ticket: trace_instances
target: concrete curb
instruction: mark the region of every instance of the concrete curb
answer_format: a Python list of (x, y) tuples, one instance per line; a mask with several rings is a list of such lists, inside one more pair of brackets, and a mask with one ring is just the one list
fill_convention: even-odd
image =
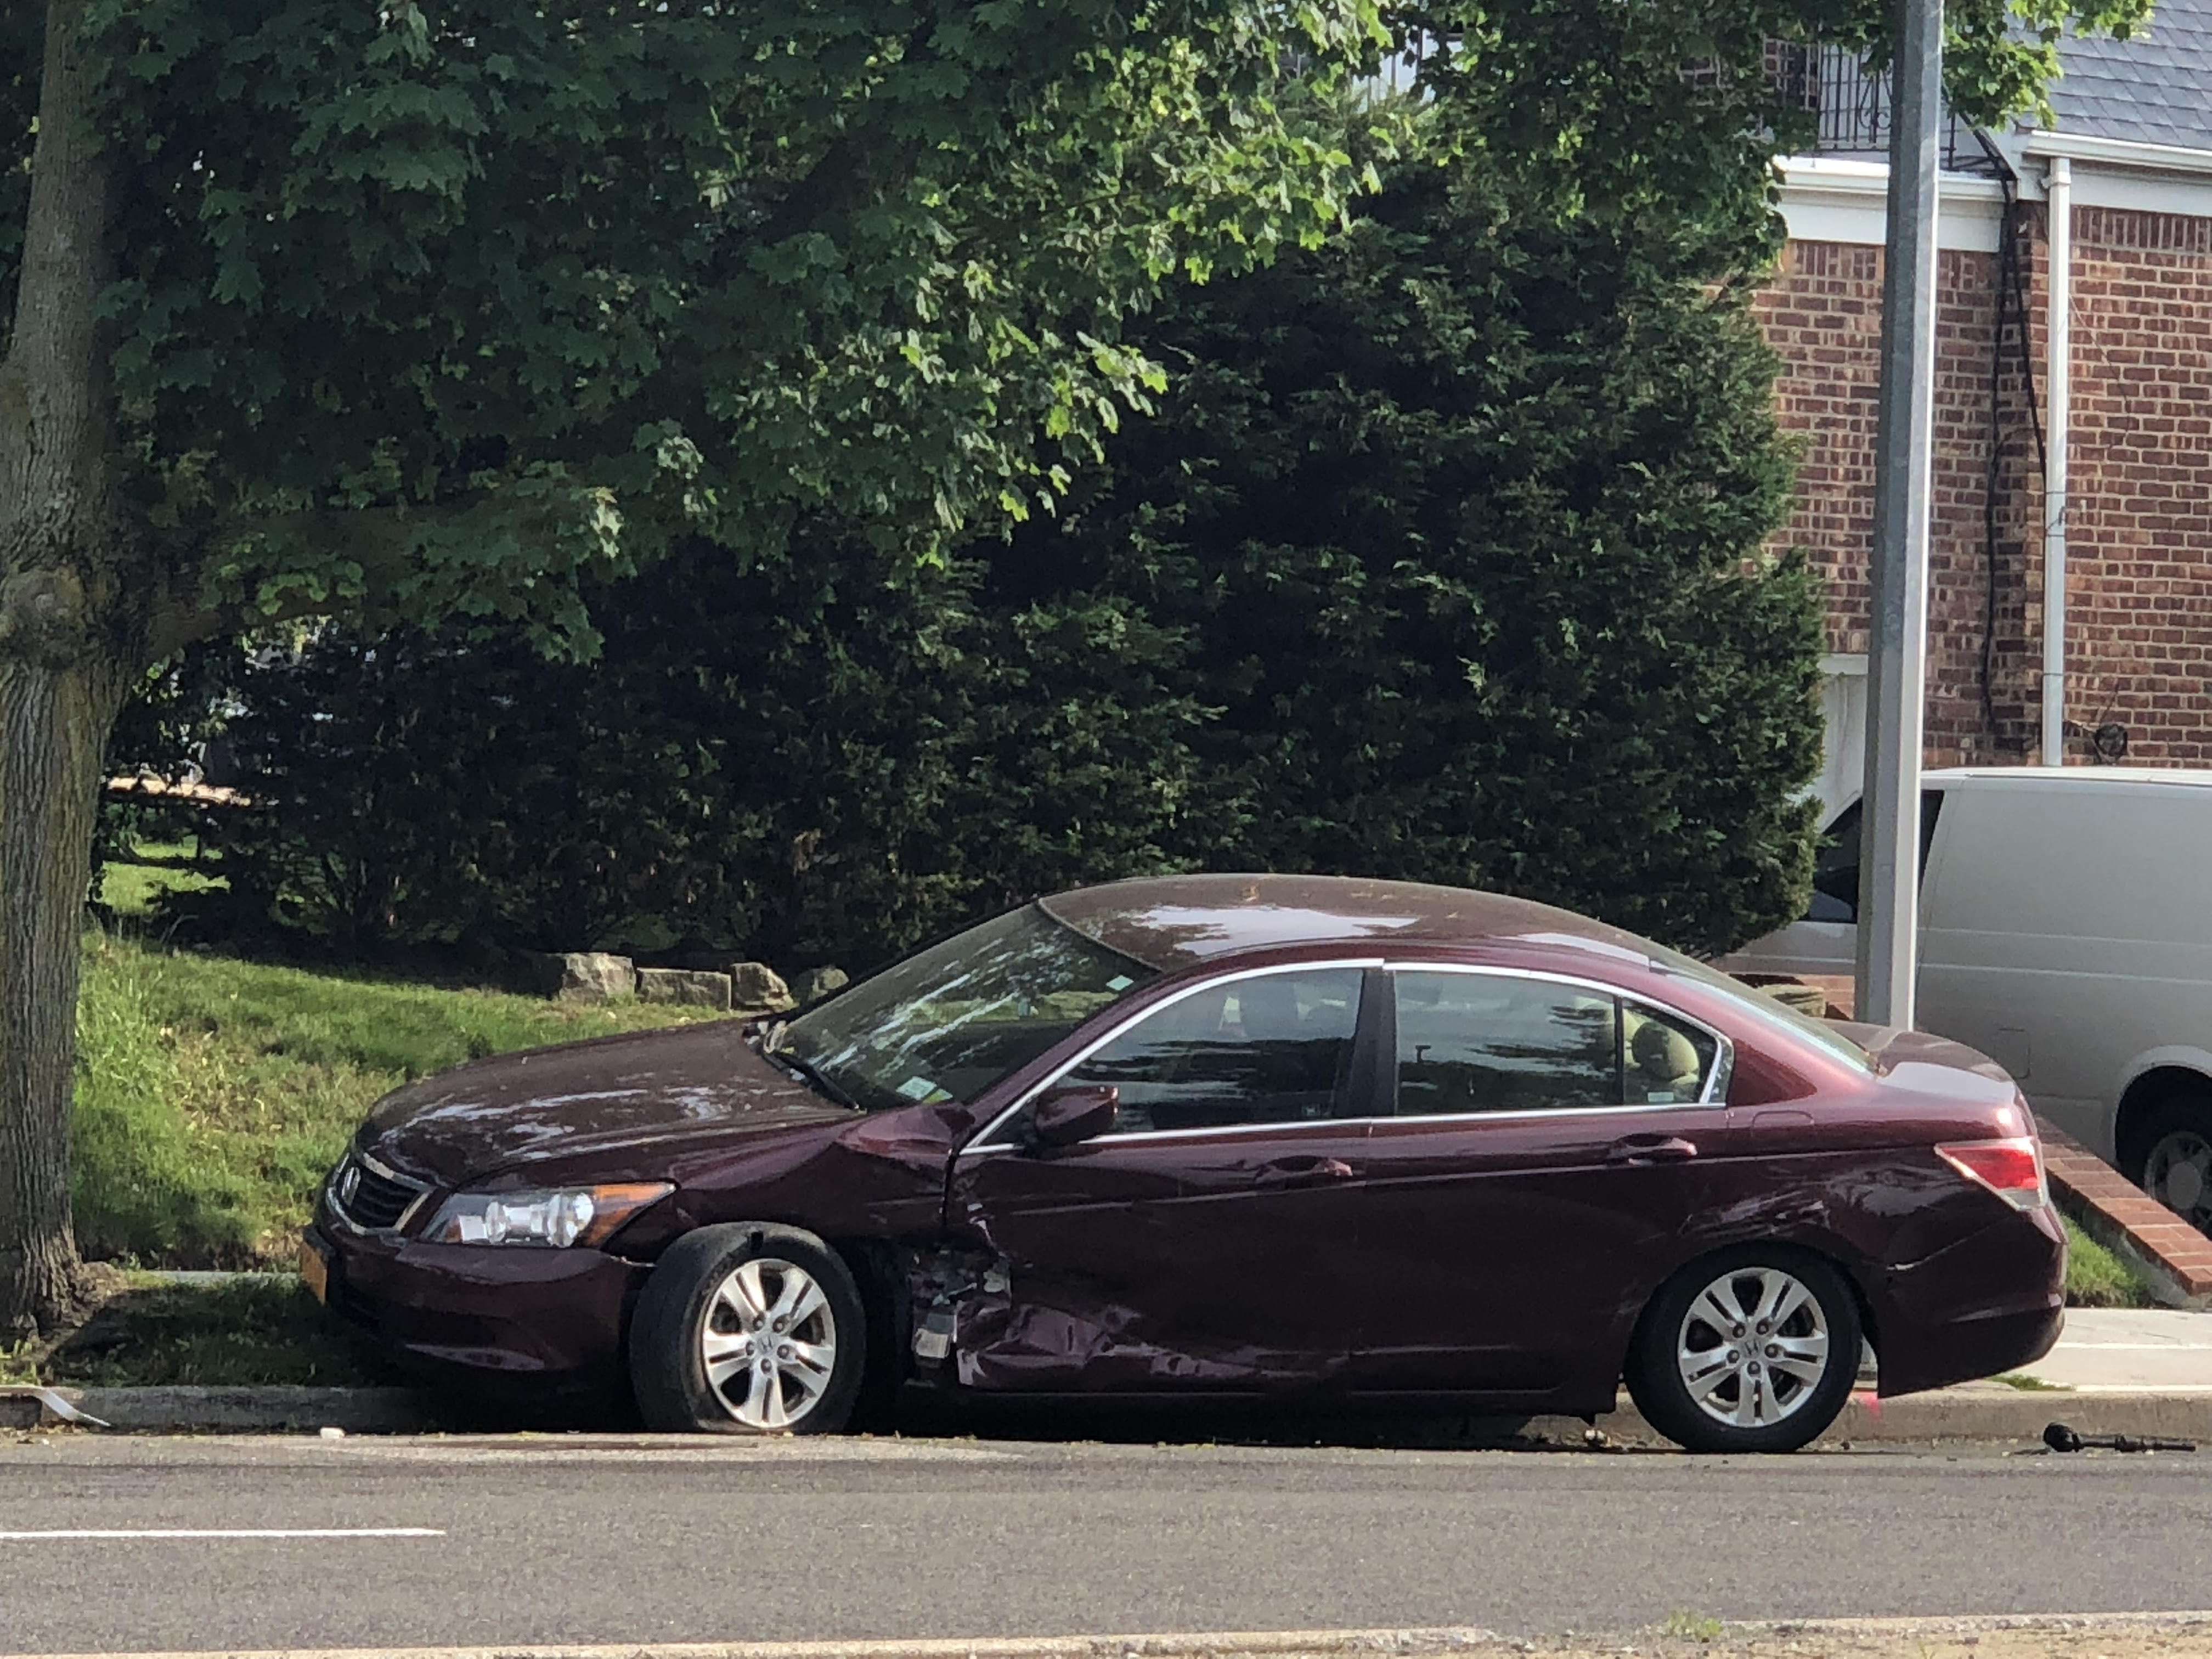
[[(2212, 1451), (2212, 1394), (2066, 1390), (2022, 1390), (1987, 1385), (1880, 1400), (1869, 1394), (1855, 1394), (1818, 1445), (1826, 1448), (1960, 1442), (2039, 1443), (2045, 1425), (2061, 1421), (2082, 1434), (2189, 1439)], [(1626, 1446), (1663, 1446), (1670, 1444), (1626, 1405), (1622, 1410), (1599, 1417), (1596, 1426), (1610, 1441)], [(1571, 1428), (1573, 1439), (1585, 1433), (1577, 1419), (1537, 1419)]]
[[(1017, 1638), (549, 1646), (382, 1648), (36, 1656), (34, 1659), (1197, 1659), (1207, 1655), (1236, 1655), (1263, 1659), (1274, 1656), (1342, 1654), (1430, 1655), (1498, 1647), (1503, 1640), (1497, 1632), (1474, 1626), (1394, 1630), (1342, 1630)], [(33, 1656), (0, 1656), (0, 1659), (33, 1659)]]
[(1889, 1637), (1917, 1640), (2007, 1631), (2034, 1632), (2118, 1634), (2141, 1630), (2199, 1631), (2212, 1626), (2212, 1610), (2068, 1614), (2006, 1614), (1826, 1618), (1797, 1620), (1727, 1621), (1723, 1627), (1729, 1635), (1789, 1638), (1812, 1636)]
[[(513, 1644), (501, 1646), (211, 1650), (0, 1656), (0, 1659), (1205, 1659), (1206, 1656), (1239, 1656), (1241, 1659), (1292, 1659), (1292, 1656), (1541, 1653), (1554, 1644), (1510, 1640), (1479, 1626), (1024, 1638), (679, 1644), (632, 1644), (591, 1646)], [(1722, 1631), (1731, 1640), (1874, 1638), (1914, 1644), (1924, 1653), (1926, 1641), (2005, 1632), (2058, 1635), (2122, 1635), (2135, 1632), (2194, 1634), (2212, 1625), (2212, 1612), (2070, 1615), (2019, 1614), (1727, 1622)], [(1597, 1644), (1605, 1652), (1679, 1651), (1674, 1644), (1657, 1646), (1648, 1632), (1624, 1648), (1618, 1638), (1600, 1638)], [(1710, 1645), (1700, 1640), (1688, 1646), (1701, 1652)]]
[[(403, 1388), (331, 1388), (305, 1386), (215, 1387), (160, 1386), (132, 1388), (61, 1388), (52, 1390), (70, 1405), (116, 1431), (152, 1432), (247, 1432), (334, 1428), (350, 1433), (404, 1433), (432, 1431), (452, 1425), (455, 1413), (432, 1392)], [(21, 1427), (52, 1425), (57, 1419), (35, 1397), (0, 1395), (0, 1425)]]
[[(2192, 1440), (2212, 1453), (2212, 1394), (2025, 1389), (1984, 1386), (1881, 1401), (1856, 1394), (1819, 1445), (1827, 1448), (1962, 1443), (2039, 1444), (2045, 1425), (2060, 1421), (2085, 1435), (2126, 1435)], [(55, 1389), (70, 1405), (121, 1432), (310, 1432), (325, 1427), (360, 1434), (423, 1433), (471, 1426), (469, 1416), (434, 1392), (402, 1388), (175, 1387)], [(1461, 1418), (1407, 1421), (1404, 1434), (1358, 1435), (1359, 1443), (1564, 1448), (1667, 1449), (1672, 1445), (1624, 1402), (1623, 1408), (1597, 1419), (1596, 1436), (1578, 1418), (1540, 1417), (1521, 1421)], [(58, 1419), (33, 1395), (0, 1394), (0, 1427), (54, 1426)]]

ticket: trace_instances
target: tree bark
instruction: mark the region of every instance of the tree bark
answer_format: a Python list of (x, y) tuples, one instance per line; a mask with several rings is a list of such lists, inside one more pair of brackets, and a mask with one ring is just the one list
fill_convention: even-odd
[(132, 677), (128, 669), (87, 646), (82, 593), (66, 571), (37, 571), (0, 582), (0, 1337), (51, 1329), (70, 1316), (80, 1298), (81, 1273), (70, 1226), (70, 1135), (81, 942), (104, 750), (108, 732)]
[(0, 368), (0, 1338), (52, 1326), (72, 1311), (82, 1279), (70, 1229), (70, 1146), (79, 953), (102, 755), (109, 730), (142, 661), (161, 573), (156, 562), (133, 561), (137, 549), (112, 490), (112, 383), (97, 307), (110, 271), (106, 246), (114, 179), (89, 125), (88, 87), (71, 41), (77, 0), (50, 0), (41, 72), (40, 122), (12, 335)]

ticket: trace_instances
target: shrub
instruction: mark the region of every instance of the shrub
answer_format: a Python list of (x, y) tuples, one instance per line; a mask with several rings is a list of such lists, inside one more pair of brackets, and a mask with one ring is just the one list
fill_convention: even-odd
[(1106, 482), (1062, 523), (1031, 526), (991, 568), (999, 602), (1066, 608), (1122, 602), (1187, 643), (1164, 683), (1219, 716), (1190, 732), (1208, 804), (1186, 820), (1179, 855), (1224, 866), (1395, 876), (1510, 890), (1588, 911), (1693, 951), (1721, 951), (1802, 913), (1810, 868), (1821, 597), (1802, 560), (1761, 551), (1785, 511), (1791, 468), (1770, 405), (1774, 365), (1736, 288), (1702, 286), (1605, 227), (1516, 228), (1488, 174), (1408, 166), (1350, 234), (1171, 307), (1154, 336), (1177, 388), (1158, 417), (1126, 433)]
[(546, 665), (520, 634), (328, 632), (249, 668), (232, 737), (266, 806), (240, 828), (224, 862), (246, 918), (320, 933), (345, 946), (480, 934), (549, 949), (600, 945), (870, 966), (922, 936), (1042, 890), (1169, 867), (1349, 872), (1495, 888), (1565, 903), (1698, 951), (1720, 951), (1798, 915), (1810, 880), (1821, 601), (1804, 562), (1763, 550), (1786, 507), (1790, 463), (1770, 404), (1774, 364), (1729, 274), (1758, 240), (1759, 197), (1616, 216), (1587, 212), (1554, 175), (1524, 180), (1498, 155), (1447, 167), (1424, 151), (1399, 164), (1362, 219), (1324, 245), (1237, 280), (1175, 293), (1147, 325), (1173, 388), (1152, 418), (1130, 424), (1060, 515), (969, 547), (951, 566), (889, 574), (876, 551), (801, 528), (797, 556), (756, 568), (735, 550), (696, 544), (642, 578), (592, 596), (605, 650), (589, 666)]

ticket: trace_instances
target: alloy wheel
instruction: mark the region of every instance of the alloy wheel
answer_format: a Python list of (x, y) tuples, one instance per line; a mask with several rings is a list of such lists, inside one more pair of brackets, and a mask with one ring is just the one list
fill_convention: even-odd
[(725, 1278), (708, 1305), (700, 1337), (701, 1355), (710, 1390), (732, 1417), (750, 1429), (792, 1429), (814, 1408), (830, 1383), (837, 1352), (836, 1321), (822, 1288), (807, 1271), (787, 1261), (763, 1257), (744, 1261)]
[(2145, 1192), (2201, 1229), (2212, 1231), (2212, 1141), (2193, 1129), (2173, 1129), (2160, 1138), (2145, 1159), (2142, 1184)]
[(1813, 1396), (1830, 1364), (1830, 1335), (1821, 1304), (1807, 1285), (1778, 1267), (1752, 1267), (1730, 1271), (1711, 1282), (1692, 1300), (1678, 1331), (1676, 1361), (1683, 1387), (1701, 1412), (1718, 1423), (1745, 1429), (1771, 1425), (1791, 1417)]

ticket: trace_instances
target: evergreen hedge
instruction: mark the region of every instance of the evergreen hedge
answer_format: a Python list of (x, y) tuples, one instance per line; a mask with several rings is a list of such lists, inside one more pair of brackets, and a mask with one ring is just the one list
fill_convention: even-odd
[(1757, 188), (1604, 214), (1562, 198), (1555, 166), (1445, 165), (1426, 152), (1403, 161), (1346, 232), (1247, 277), (1179, 290), (1150, 320), (1146, 349), (1169, 368), (1171, 388), (1152, 418), (1130, 422), (1063, 511), (932, 568), (890, 570), (871, 549), (819, 538), (770, 563), (704, 544), (591, 599), (605, 647), (590, 665), (547, 664), (520, 634), (327, 631), (297, 650), (262, 650), (234, 674), (233, 736), (258, 799), (227, 850), (234, 924), (277, 921), (346, 944), (477, 935), (539, 948), (696, 946), (864, 968), (933, 933), (1040, 891), (1128, 874), (1191, 867), (1338, 871), (1492, 887), (1568, 904), (1696, 951), (1719, 951), (1798, 915), (1810, 879), (1821, 599), (1802, 560), (1764, 550), (1787, 508), (1790, 459), (1771, 410), (1774, 368), (1731, 271), (1753, 267), (1766, 212)]

